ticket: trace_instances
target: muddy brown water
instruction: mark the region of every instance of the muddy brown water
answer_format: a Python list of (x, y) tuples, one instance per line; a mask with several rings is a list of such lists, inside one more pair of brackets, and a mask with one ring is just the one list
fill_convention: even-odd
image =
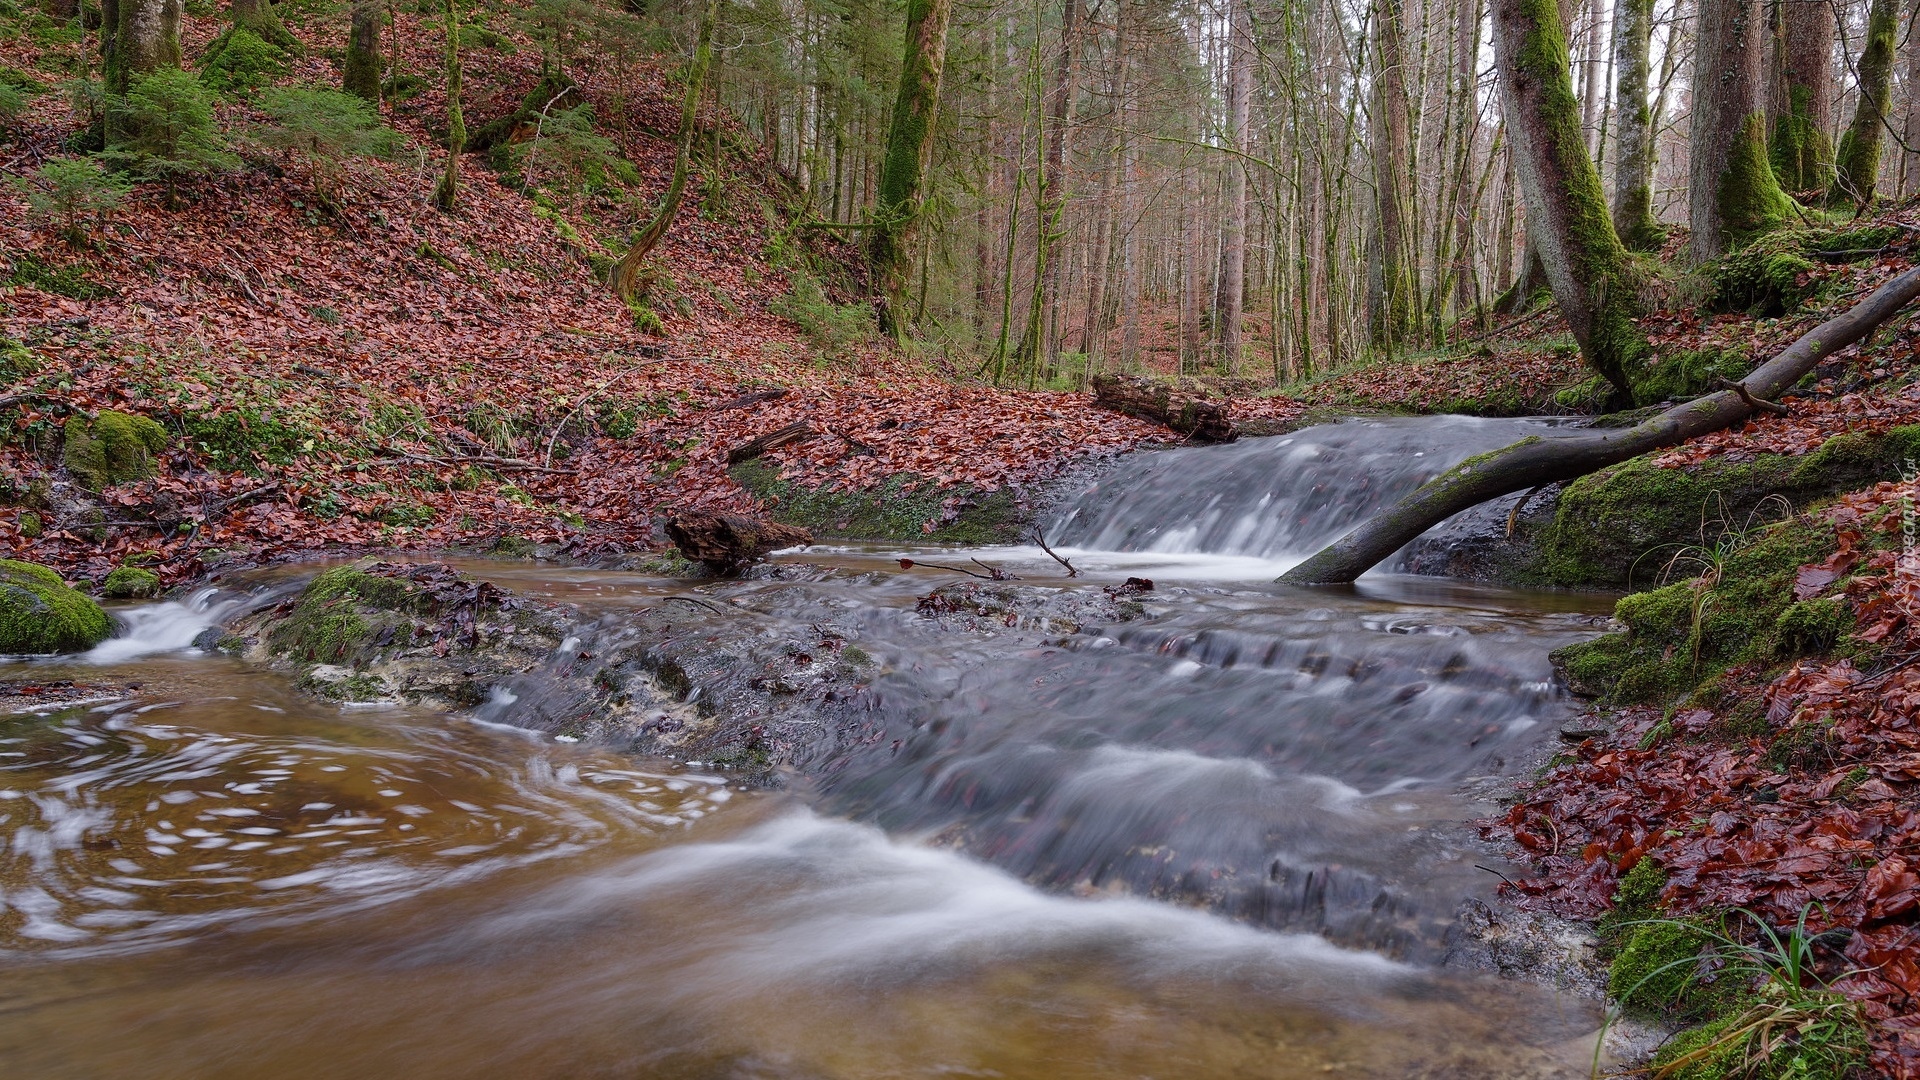
[[(1350, 457), (1316, 477), (1294, 438), (1282, 492), (1262, 492), (1203, 452), (1181, 452), (1130, 495), (1153, 506), (1115, 510), (1113, 481), (1062, 513), (1080, 579), (1065, 580), (1042, 552), (821, 549), (781, 557), (823, 567), (799, 581), (690, 582), (576, 568), (473, 562), (468, 570), (578, 610), (584, 635), (617, 632), (621, 611), (696, 595), (770, 633), (831, 607), (873, 657), (881, 740), (832, 750), (772, 790), (701, 763), (642, 759), (521, 729), (509, 693), (474, 715), (404, 707), (343, 707), (295, 694), (287, 678), (189, 645), (266, 578), (123, 612), (123, 636), (85, 658), (11, 661), (0, 676), (139, 686), (127, 696), (0, 717), (0, 1075), (11, 1077), (740, 1077), (1570, 1077), (1587, 1075), (1599, 1015), (1590, 1001), (1441, 967), (1451, 913), (1496, 883), (1465, 821), (1492, 808), (1481, 794), (1529, 760), (1571, 713), (1545, 662), (1549, 649), (1590, 632), (1606, 597), (1509, 592), (1383, 575), (1349, 591), (1301, 591), (1270, 584), (1288, 557), (1344, 520), (1316, 503), (1316, 527), (1261, 541), (1259, 511), (1353, 471)], [(1098, 589), (1134, 575), (1156, 580), (1142, 619), (1060, 631), (959, 632), (930, 625), (912, 609), (943, 572), (898, 565), (976, 556), (1047, 589)], [(1179, 512), (1146, 487), (1185, 482), (1237, 544), (1205, 529), (1121, 536), (1125, 515)], [(1458, 461), (1478, 445), (1436, 426), (1421, 456), (1378, 454), (1367, 488), (1416, 483), (1436, 440)], [(1386, 445), (1386, 437), (1342, 425), (1307, 445)]]

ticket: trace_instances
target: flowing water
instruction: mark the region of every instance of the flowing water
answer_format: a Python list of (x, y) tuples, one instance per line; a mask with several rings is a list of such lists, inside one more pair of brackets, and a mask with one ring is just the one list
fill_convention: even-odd
[[(1140, 455), (1065, 508), (1049, 532), (1084, 575), (1070, 580), (1038, 549), (966, 552), (1061, 594), (1152, 576), (1145, 617), (1068, 633), (945, 629), (915, 614), (915, 598), (956, 577), (895, 560), (960, 561), (956, 553), (835, 549), (783, 556), (823, 568), (784, 579), (707, 584), (607, 571), (472, 562), (467, 570), (579, 611), (581, 640), (621, 635), (624, 614), (678, 595), (712, 629), (776, 634), (831, 614), (875, 660), (871, 718), (858, 737), (821, 738), (778, 791), (698, 763), (635, 758), (525, 730), (541, 699), (537, 678), (504, 688), (475, 716), (403, 707), (340, 707), (295, 694), (285, 676), (191, 648), (202, 631), (250, 600), (239, 587), (121, 611), (124, 634), (84, 657), (0, 666), (8, 682), (76, 682), (64, 705), (24, 694), (0, 733), (0, 1075), (11, 1077), (1006, 1077), (1585, 1076), (1598, 1017), (1589, 1003), (1439, 968), (1450, 918), (1463, 899), (1487, 895), (1500, 867), (1462, 822), (1491, 808), (1477, 796), (1549, 744), (1568, 707), (1554, 689), (1546, 652), (1591, 630), (1597, 598), (1508, 592), (1385, 575), (1351, 590), (1294, 590), (1271, 582), (1291, 561), (1437, 470), (1544, 425), (1444, 419), (1343, 424), (1230, 447)], [(286, 574), (255, 583), (285, 593)]]

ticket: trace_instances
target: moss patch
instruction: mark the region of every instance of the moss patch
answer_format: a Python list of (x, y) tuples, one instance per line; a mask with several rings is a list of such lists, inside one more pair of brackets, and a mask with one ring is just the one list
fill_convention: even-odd
[(1712, 547), (1728, 536), (1781, 516), (1783, 510), (1761, 509), (1770, 496), (1779, 495), (1799, 510), (1816, 500), (1881, 480), (1898, 479), (1904, 460), (1920, 455), (1920, 426), (1906, 426), (1878, 435), (1847, 434), (1836, 437), (1808, 456), (1760, 455), (1744, 462), (1715, 457), (1689, 469), (1663, 469), (1653, 464), (1656, 455), (1647, 455), (1577, 480), (1562, 495), (1552, 523), (1542, 532), (1537, 557), (1519, 576), (1525, 583), (1565, 587), (1645, 587), (1662, 579), (1662, 568), (1691, 546)]
[(923, 478), (907, 474), (894, 475), (877, 488), (847, 492), (807, 489), (782, 478), (776, 466), (756, 460), (734, 465), (730, 474), (750, 492), (771, 504), (772, 517), (779, 522), (807, 528), (818, 537), (879, 541), (974, 545), (1015, 542), (1031, 515), (1008, 487), (985, 493), (965, 485), (942, 489)]
[(93, 600), (67, 586), (56, 572), (36, 564), (0, 559), (0, 653), (17, 654), (65, 653), (88, 649), (105, 639), (112, 631), (112, 621)]
[(317, 576), (300, 595), (289, 617), (274, 627), (267, 640), (272, 652), (302, 661), (326, 664), (346, 663), (362, 658), (386, 633), (390, 641), (397, 640), (401, 628), (409, 631), (405, 643), (411, 643), (412, 614), (423, 614), (430, 609), (432, 598), (403, 579), (372, 575), (354, 566), (341, 566)]
[(1608, 993), (1626, 1007), (1644, 1011), (1674, 1009), (1695, 993), (1699, 970), (1697, 962), (1712, 941), (1708, 929), (1695, 922), (1659, 919), (1623, 927), (1622, 936), (1609, 967)]
[(169, 440), (164, 428), (147, 417), (104, 410), (91, 421), (79, 417), (69, 418), (64, 429), (63, 464), (84, 487), (97, 491), (118, 483), (152, 476), (155, 470), (152, 456), (164, 450)]
[(152, 571), (136, 567), (122, 566), (109, 573), (102, 586), (102, 595), (114, 599), (148, 599), (159, 595), (161, 588), (160, 578)]

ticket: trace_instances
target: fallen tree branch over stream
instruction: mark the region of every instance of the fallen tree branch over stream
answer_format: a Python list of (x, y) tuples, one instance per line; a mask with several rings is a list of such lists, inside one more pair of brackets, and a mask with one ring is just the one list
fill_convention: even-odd
[(1686, 440), (1720, 430), (1751, 416), (1761, 402), (1770, 403), (1808, 374), (1822, 360), (1867, 336), (1920, 294), (1920, 268), (1896, 276), (1846, 312), (1814, 328), (1735, 386), (1668, 409), (1631, 428), (1544, 439), (1536, 436), (1463, 462), (1368, 520), (1281, 577), (1282, 582), (1299, 585), (1348, 583), (1444, 519), (1485, 501), (1520, 490), (1571, 479)]

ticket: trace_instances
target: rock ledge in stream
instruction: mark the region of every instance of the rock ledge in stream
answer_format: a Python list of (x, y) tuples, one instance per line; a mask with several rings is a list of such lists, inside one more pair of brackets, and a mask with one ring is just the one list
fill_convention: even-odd
[(560, 644), (567, 626), (557, 611), (530, 603), (488, 583), (469, 579), (442, 563), (410, 564), (364, 561), (323, 571), (294, 598), (239, 618), (219, 646), (257, 660), (295, 664), (302, 689), (329, 699), (354, 702), (431, 700), (465, 707), (483, 702), (500, 679), (532, 670)]

